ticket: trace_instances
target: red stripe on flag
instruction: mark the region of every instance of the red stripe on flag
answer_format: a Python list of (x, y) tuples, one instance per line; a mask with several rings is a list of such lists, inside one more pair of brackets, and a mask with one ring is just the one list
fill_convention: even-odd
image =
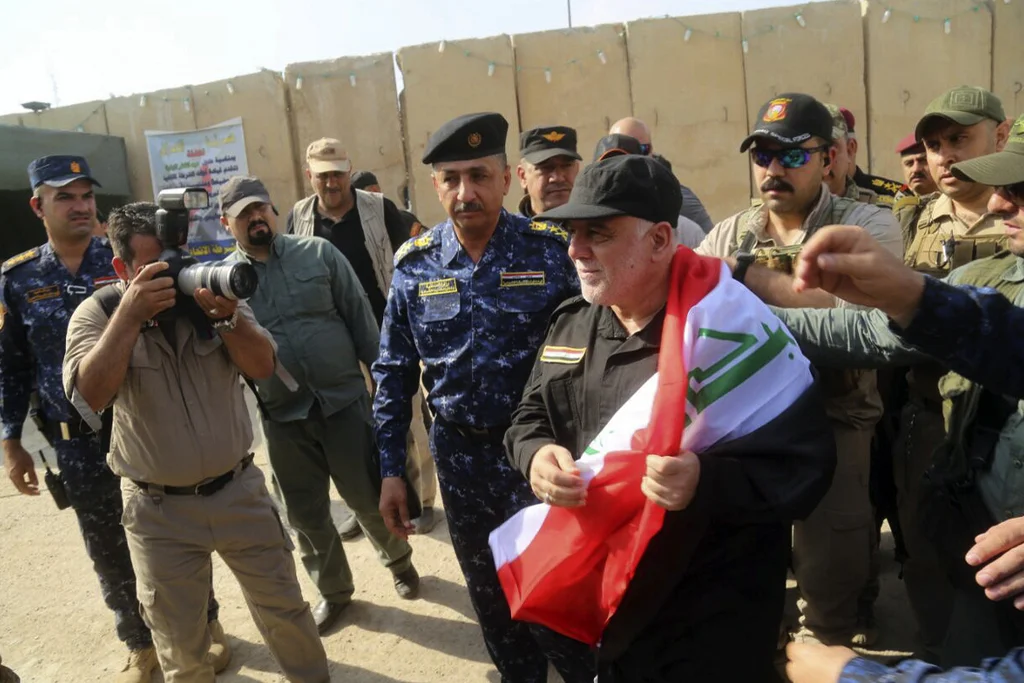
[(509, 603), (513, 618), (542, 624), (562, 634), (593, 645), (598, 642), (605, 627), (617, 609), (649, 543), (662, 527), (665, 510), (648, 501), (640, 489), (648, 454), (677, 456), (682, 439), (687, 395), (687, 374), (682, 353), (686, 321), (691, 308), (716, 287), (722, 267), (721, 260), (699, 256), (682, 245), (674, 255), (658, 367), (658, 385), (648, 428), (636, 431), (631, 441), (634, 450), (610, 453), (605, 458), (603, 467), (589, 483), (587, 505), (582, 508), (551, 508), (532, 541), (518, 556), (498, 569), (498, 576)]

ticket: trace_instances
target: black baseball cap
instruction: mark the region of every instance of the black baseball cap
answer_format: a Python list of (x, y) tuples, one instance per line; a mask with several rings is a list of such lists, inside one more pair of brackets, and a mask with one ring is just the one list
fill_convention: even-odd
[(796, 146), (814, 136), (821, 138), (827, 143), (833, 142), (833, 118), (826, 106), (811, 96), (800, 93), (786, 93), (772, 99), (761, 107), (756, 118), (755, 128), (740, 146), (740, 152), (746, 152), (757, 139), (773, 140), (784, 145)]
[(221, 208), (221, 213), (233, 218), (238, 216), (247, 205), (259, 202), (267, 204), (272, 204), (269, 193), (263, 183), (258, 178), (250, 176), (234, 176), (224, 183), (219, 190), (219, 197)]
[(644, 155), (643, 147), (639, 140), (633, 137), (621, 134), (610, 134), (600, 139), (595, 147), (594, 158), (594, 162), (619, 155)]
[(576, 160), (582, 160), (577, 151), (577, 134), (574, 128), (563, 126), (550, 126), (530, 129), (522, 133), (520, 137), (520, 153), (522, 158), (532, 164), (538, 164), (557, 156), (566, 156)]
[(371, 186), (379, 186), (380, 184), (375, 174), (369, 171), (357, 171), (351, 175), (351, 186), (356, 189), (363, 190)]
[(673, 174), (661, 163), (647, 156), (619, 154), (594, 163), (586, 167), (577, 178), (567, 203), (537, 216), (537, 220), (559, 221), (581, 219), (596, 219), (617, 216), (631, 216), (655, 223), (666, 222), (676, 225), (682, 203), (680, 186)]

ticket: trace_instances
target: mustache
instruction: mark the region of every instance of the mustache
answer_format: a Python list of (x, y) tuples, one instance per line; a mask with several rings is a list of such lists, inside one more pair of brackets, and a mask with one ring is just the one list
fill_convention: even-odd
[(458, 202), (454, 208), (454, 212), (458, 213), (474, 211), (483, 211), (483, 206), (476, 202)]
[(927, 178), (926, 174), (919, 172), (917, 173), (913, 173), (910, 178), (912, 180), (924, 180)]
[(769, 178), (761, 185), (760, 189), (762, 192), (775, 191), (786, 191), (793, 192), (794, 188), (789, 184), (783, 180), (778, 178)]
[(264, 226), (268, 231), (270, 228), (267, 222), (263, 220), (258, 220), (249, 224), (248, 230), (251, 231), (260, 226)]

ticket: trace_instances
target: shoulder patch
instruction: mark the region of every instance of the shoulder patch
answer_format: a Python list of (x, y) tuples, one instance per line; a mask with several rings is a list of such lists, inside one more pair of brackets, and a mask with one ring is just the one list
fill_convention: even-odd
[(894, 201), (892, 205), (892, 210), (894, 214), (896, 214), (910, 207), (916, 208), (922, 204), (922, 197), (915, 195), (908, 195)]
[(394, 264), (396, 265), (409, 254), (415, 251), (419, 251), (428, 247), (433, 243), (435, 228), (431, 229), (414, 238), (409, 239), (399, 247), (394, 256)]
[(0, 269), (0, 273), (7, 273), (12, 269), (22, 264), (35, 259), (39, 257), (41, 252), (39, 247), (36, 247), (12, 257), (3, 263)]
[(556, 224), (543, 221), (537, 221), (535, 220), (530, 223), (528, 232), (532, 234), (537, 234), (549, 236), (565, 244), (569, 243), (569, 234), (566, 229)]

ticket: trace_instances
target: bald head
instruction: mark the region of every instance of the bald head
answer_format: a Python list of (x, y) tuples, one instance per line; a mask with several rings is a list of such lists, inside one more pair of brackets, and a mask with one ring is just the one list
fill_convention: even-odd
[(647, 125), (642, 121), (633, 117), (626, 117), (616, 122), (609, 131), (609, 134), (617, 134), (626, 135), (635, 138), (642, 144), (651, 146), (653, 152), (653, 146), (651, 143), (651, 134)]

